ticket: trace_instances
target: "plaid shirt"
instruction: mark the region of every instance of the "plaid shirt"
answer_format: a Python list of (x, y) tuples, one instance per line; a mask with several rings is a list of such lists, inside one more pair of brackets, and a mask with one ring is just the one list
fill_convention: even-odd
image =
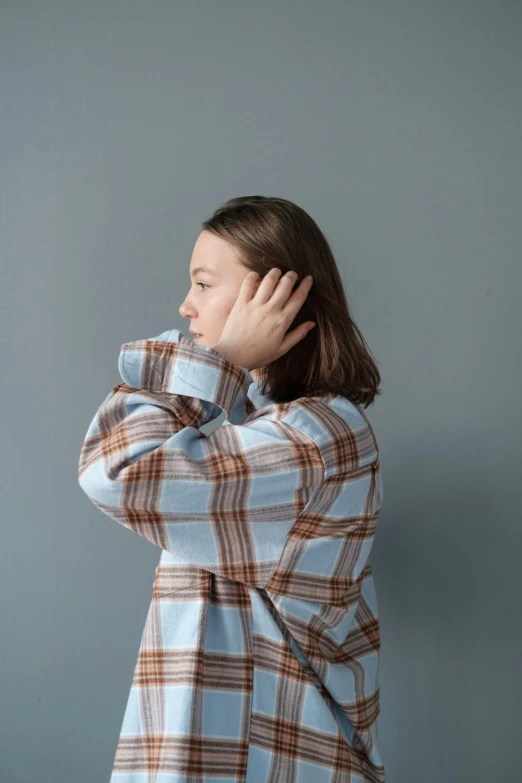
[[(81, 451), (78, 477), (81, 488), (103, 513), (162, 549), (113, 765), (110, 783), (384, 783), (384, 770), (378, 746), (380, 636), (376, 595), (369, 556), (376, 530), (383, 490), (376, 437), (362, 410), (344, 397), (320, 396), (276, 404), (261, 393), (248, 370), (232, 363), (214, 348), (197, 345), (175, 328), (154, 338), (122, 344), (118, 365), (123, 381), (111, 390), (89, 425)], [(225, 411), (224, 424), (206, 436), (198, 429)]]

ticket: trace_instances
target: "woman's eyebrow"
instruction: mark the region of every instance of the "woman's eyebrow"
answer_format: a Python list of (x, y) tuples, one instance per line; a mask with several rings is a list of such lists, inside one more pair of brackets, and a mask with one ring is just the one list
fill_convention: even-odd
[(199, 266), (192, 271), (192, 276), (194, 276), (199, 272), (204, 272), (204, 273), (218, 277), (220, 276), (218, 273), (204, 266)]

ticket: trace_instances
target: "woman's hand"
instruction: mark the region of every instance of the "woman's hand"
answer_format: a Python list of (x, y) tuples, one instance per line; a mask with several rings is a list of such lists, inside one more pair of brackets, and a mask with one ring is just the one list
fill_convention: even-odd
[(260, 275), (252, 270), (244, 278), (236, 301), (228, 317), (218, 343), (212, 347), (234, 363), (249, 370), (257, 369), (266, 366), (286, 353), (303, 338), (316, 324), (308, 321), (300, 325), (287, 335), (286, 332), (305, 300), (312, 285), (312, 276), (306, 276), (296, 290), (291, 293), (298, 275), (291, 271), (282, 276), (281, 269), (273, 268), (259, 281)]

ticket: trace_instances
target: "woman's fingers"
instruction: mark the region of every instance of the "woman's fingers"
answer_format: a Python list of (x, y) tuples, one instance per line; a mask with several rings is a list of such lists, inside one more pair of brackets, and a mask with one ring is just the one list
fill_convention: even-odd
[(259, 281), (259, 274), (248, 274), (243, 282), (246, 286), (245, 293), (248, 299), (252, 297), (257, 304), (264, 304), (268, 303), (275, 308), (280, 308), (292, 320), (306, 299), (313, 282), (311, 274), (305, 277), (295, 291), (293, 290), (298, 274), (292, 270), (283, 275), (279, 268), (273, 268)]
[(244, 302), (250, 301), (254, 296), (256, 292), (256, 289), (259, 284), (259, 276), (255, 271), (250, 271), (244, 276), (241, 286), (239, 296)]
[(278, 285), (282, 276), (282, 271), (277, 268), (272, 268), (262, 279), (255, 295), (256, 302), (260, 304), (264, 304), (272, 298), (274, 291)]
[(290, 318), (290, 322), (292, 322), (295, 316), (304, 303), (313, 284), (313, 278), (309, 275), (302, 280), (301, 283), (293, 293), (283, 307), (283, 312)]

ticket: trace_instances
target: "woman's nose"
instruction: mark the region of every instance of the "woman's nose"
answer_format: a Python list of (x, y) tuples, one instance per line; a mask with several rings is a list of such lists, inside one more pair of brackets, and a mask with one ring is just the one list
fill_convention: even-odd
[(180, 305), (179, 310), (179, 312), (182, 317), (190, 317), (188, 313), (188, 309), (185, 304), (185, 302), (184, 302)]

